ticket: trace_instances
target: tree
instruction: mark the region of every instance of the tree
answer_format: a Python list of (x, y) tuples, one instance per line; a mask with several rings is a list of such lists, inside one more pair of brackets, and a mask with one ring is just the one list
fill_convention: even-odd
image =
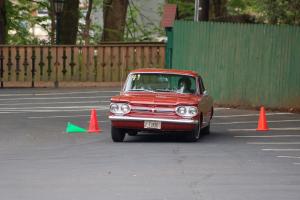
[(0, 44), (5, 44), (6, 40), (7, 31), (6, 24), (6, 17), (5, 4), (5, 0), (0, 0)]
[(260, 0), (262, 1), (257, 1), (258, 6), (259, 4), (259, 9), (263, 14), (266, 18), (267, 21), (272, 24), (289, 24), (300, 25), (300, 0)]
[(128, 0), (121, 0), (123, 1), (117, 0), (104, 0), (103, 9), (103, 18), (104, 24), (102, 37), (102, 41), (122, 41), (124, 37), (125, 26), (126, 20), (127, 10), (128, 4)]
[(199, 15), (199, 20), (202, 21), (208, 21), (209, 19), (209, 13), (210, 1), (208, 0), (200, 0), (200, 7), (201, 9)]
[(227, 0), (212, 0), (212, 13), (211, 11), (212, 18), (216, 18), (223, 17), (227, 15)]
[(259, 23), (280, 24), (300, 25), (300, 0), (228, 0), (227, 9), (230, 15), (242, 15), (240, 16), (250, 15), (255, 18), (255, 21)]
[[(124, 40), (129, 41), (150, 41), (164, 35), (164, 31), (163, 30), (160, 26), (159, 22), (157, 23), (146, 14), (147, 9), (143, 8), (144, 6), (143, 1), (141, 2), (134, 2), (133, 0), (129, 0), (128, 8), (127, 13), (126, 24), (124, 36)], [(161, 7), (157, 7), (156, 11), (158, 15), (161, 13), (160, 10)]]
[(78, 27), (79, 21), (79, 0), (65, 0), (63, 10), (61, 22), (61, 44), (76, 44), (77, 38)]
[(178, 10), (178, 19), (181, 20), (192, 20), (194, 17), (194, 8), (195, 0), (166, 0), (167, 3), (173, 4), (177, 4)]
[(88, 45), (89, 43), (89, 37), (90, 37), (89, 33), (91, 24), (91, 20), (90, 18), (93, 4), (93, 0), (89, 0), (87, 13), (85, 17), (85, 25), (83, 34), (83, 38), (85, 42), (85, 45)]
[(47, 21), (48, 17), (42, 16), (37, 16), (36, 14), (38, 10), (42, 10), (47, 9), (48, 3), (46, 0), (35, 1), (31, 0), (26, 0), (10, 1), (6, 0), (5, 5), (6, 19), (10, 20), (6, 20), (7, 34), (6, 40), (8, 44), (35, 44), (39, 43), (39, 39), (35, 37), (34, 32), (34, 28), (37, 24), (47, 30), (47, 26), (45, 22)]
[(49, 0), (49, 6), (47, 8), (48, 12), (48, 16), (49, 16), (51, 22), (49, 34), (50, 38), (50, 42), (51, 44), (55, 44), (55, 34), (56, 26), (55, 28), (56, 23), (55, 19), (54, 4), (54, 0)]

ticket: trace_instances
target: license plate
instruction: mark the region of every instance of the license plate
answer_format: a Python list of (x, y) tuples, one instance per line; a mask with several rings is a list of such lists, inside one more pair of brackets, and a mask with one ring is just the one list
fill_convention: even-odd
[(144, 128), (151, 129), (161, 129), (161, 122), (157, 121), (144, 121)]

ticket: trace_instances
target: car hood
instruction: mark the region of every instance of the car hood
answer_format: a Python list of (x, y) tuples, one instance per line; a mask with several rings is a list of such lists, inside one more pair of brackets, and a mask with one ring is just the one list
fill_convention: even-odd
[(154, 105), (166, 105), (170, 106), (183, 105), (183, 104), (188, 105), (193, 105), (198, 103), (200, 97), (195, 95), (188, 94), (166, 93), (144, 93), (138, 92), (140, 93), (125, 93), (118, 96), (112, 97), (111, 100), (113, 102), (126, 102), (132, 104)]

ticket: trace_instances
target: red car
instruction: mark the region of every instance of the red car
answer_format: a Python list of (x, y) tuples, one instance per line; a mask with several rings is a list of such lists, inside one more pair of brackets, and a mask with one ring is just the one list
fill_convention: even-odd
[(213, 99), (207, 93), (204, 87), (202, 79), (196, 72), (184, 70), (162, 69), (138, 69), (131, 72), (128, 76), (123, 89), (119, 95), (111, 98), (110, 111), (109, 119), (111, 120), (111, 134), (113, 142), (123, 142), (126, 134), (133, 136), (140, 131), (161, 132), (181, 132), (188, 135), (189, 141), (197, 141), (202, 133), (209, 134), (210, 124), (213, 114)]

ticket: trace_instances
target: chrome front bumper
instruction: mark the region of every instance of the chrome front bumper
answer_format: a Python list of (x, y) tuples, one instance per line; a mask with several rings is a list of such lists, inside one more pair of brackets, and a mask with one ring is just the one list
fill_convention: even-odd
[(156, 121), (172, 123), (192, 124), (197, 124), (198, 122), (198, 120), (188, 119), (175, 119), (157, 118), (153, 118), (137, 117), (125, 116), (121, 116), (111, 115), (113, 116), (109, 116), (109, 119), (113, 121)]

